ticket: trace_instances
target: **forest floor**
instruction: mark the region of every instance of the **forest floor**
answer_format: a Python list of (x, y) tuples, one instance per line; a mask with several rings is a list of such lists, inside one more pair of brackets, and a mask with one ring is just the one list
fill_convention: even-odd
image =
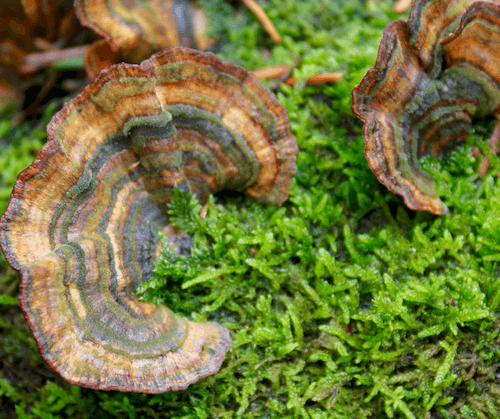
[[(0, 417), (39, 418), (162, 418), (195, 419), (222, 418), (500, 418), (500, 201), (499, 158), (489, 153), (488, 139), (493, 121), (478, 121), (466, 143), (442, 160), (427, 159), (421, 163), (435, 177), (441, 198), (450, 211), (442, 217), (408, 210), (401, 199), (380, 185), (368, 166), (363, 152), (362, 123), (351, 114), (351, 91), (375, 61), (383, 29), (390, 21), (409, 16), (394, 14), (392, 1), (369, 2), (337, 0), (271, 0), (261, 3), (282, 37), (282, 44), (274, 44), (252, 13), (220, 0), (201, 0), (213, 20), (212, 33), (221, 39), (217, 55), (252, 70), (282, 63), (294, 68), (292, 75), (300, 81), (292, 87), (267, 82), (287, 109), (300, 151), (289, 200), (281, 207), (266, 207), (246, 197), (220, 194), (211, 199), (206, 218), (200, 218), (200, 204), (180, 193), (169, 208), (172, 221), (195, 238), (191, 256), (175, 256), (166, 248), (157, 266), (155, 279), (140, 286), (142, 297), (165, 305), (193, 320), (216, 320), (231, 330), (233, 343), (220, 372), (191, 386), (186, 391), (154, 395), (95, 391), (64, 383), (42, 360), (16, 300), (19, 277), (0, 259)], [(10, 128), (8, 115), (0, 123), (0, 215), (4, 210), (17, 174), (33, 160), (45, 141), (45, 125), (55, 107), (34, 128), (25, 122)], [(343, 81), (319, 85), (305, 85), (301, 82), (320, 72), (342, 72)], [(478, 175), (481, 158), (471, 152), (476, 147), (491, 160), (484, 178)]]

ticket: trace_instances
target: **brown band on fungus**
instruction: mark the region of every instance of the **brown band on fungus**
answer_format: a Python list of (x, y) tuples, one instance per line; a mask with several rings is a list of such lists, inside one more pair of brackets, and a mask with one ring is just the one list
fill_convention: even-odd
[(490, 100), (490, 97), (495, 97), (499, 94), (500, 84), (500, 1), (496, 4), (489, 4), (492, 2), (477, 2), (467, 9), (462, 18), (458, 29), (447, 37), (441, 40), (445, 62), (448, 68), (457, 67), (471, 79), (480, 81), (482, 86), (489, 89), (488, 99), (481, 103), (478, 111), (481, 116), (493, 113), (499, 117), (499, 100)]
[(439, 156), (465, 140), (471, 129), (472, 118), (492, 113), (497, 114), (500, 103), (499, 72), (494, 63), (498, 62), (498, 50), (496, 46), (500, 40), (500, 6), (489, 2), (479, 2), (468, 8), (469, 2), (456, 0), (444, 1), (418, 0), (413, 3), (409, 21), (395, 21), (384, 30), (375, 67), (369, 70), (359, 85), (353, 91), (352, 112), (364, 121), (365, 153), (370, 167), (380, 181), (395, 193), (402, 195), (407, 206), (414, 210), (426, 210), (436, 214), (442, 214), (448, 211), (437, 195), (434, 181), (421, 168), (419, 161), (423, 155)]
[(140, 301), (133, 291), (140, 283), (151, 278), (154, 256), (158, 243), (158, 231), (169, 232), (169, 222), (165, 209), (176, 187), (189, 191), (205, 202), (209, 194), (225, 189), (241, 190), (265, 203), (279, 205), (287, 198), (295, 167), (297, 144), (291, 132), (285, 109), (255, 77), (233, 63), (221, 61), (213, 55), (178, 47), (169, 49), (137, 65), (118, 64), (104, 71), (79, 95), (54, 116), (47, 128), (48, 140), (35, 161), (18, 177), (6, 211), (0, 220), (0, 244), (10, 265), (22, 273), (20, 303), (44, 359), (68, 382), (96, 389), (155, 393), (185, 389), (189, 384), (218, 371), (231, 344), (229, 332), (218, 323), (198, 323), (181, 318), (167, 308)]
[(413, 2), (408, 23), (410, 34), (414, 48), (418, 51), (418, 55), (424, 68), (430, 76), (435, 76), (430, 69), (439, 70), (441, 55), (439, 40), (455, 30), (463, 13), (475, 0), (417, 0)]

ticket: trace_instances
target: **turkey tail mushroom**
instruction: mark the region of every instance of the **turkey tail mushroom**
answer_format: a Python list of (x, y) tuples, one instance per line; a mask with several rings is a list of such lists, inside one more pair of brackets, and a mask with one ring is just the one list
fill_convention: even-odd
[(96, 389), (156, 393), (185, 389), (189, 384), (218, 371), (231, 344), (229, 332), (218, 323), (197, 323), (180, 317), (167, 308), (138, 300), (134, 291), (140, 283), (152, 277), (152, 268), (159, 230), (168, 231), (169, 222), (165, 209), (176, 187), (189, 191), (205, 202), (209, 194), (225, 189), (242, 191), (264, 203), (278, 205), (287, 199), (298, 150), (288, 122), (286, 110), (254, 76), (235, 64), (221, 61), (214, 55), (178, 47), (166, 50), (137, 65), (119, 64), (104, 71), (74, 99), (69, 102), (53, 118), (47, 128), (48, 140), (35, 161), (18, 177), (6, 211), (0, 220), (0, 244), (10, 265), (21, 272), (20, 302), (44, 360), (68, 382)]
[(395, 21), (385, 29), (374, 68), (369, 71), (352, 93), (352, 112), (364, 121), (365, 153), (370, 167), (380, 181), (393, 192), (403, 196), (407, 206), (414, 210), (426, 210), (439, 215), (449, 211), (437, 195), (435, 183), (421, 168), (419, 160), (424, 155), (438, 156), (464, 141), (471, 129), (472, 118), (492, 113), (497, 117), (500, 104), (500, 73), (498, 69), (500, 34), (500, 2), (476, 2), (469, 0), (417, 0), (413, 2), (409, 21)]
[(206, 24), (206, 20), (201, 9), (197, 8), (192, 0), (111, 0), (106, 2), (94, 0), (75, 0), (75, 7), (77, 15), (82, 25), (91, 29), (104, 38), (96, 42), (90, 47), (85, 56), (85, 67), (90, 77), (95, 77), (99, 71), (121, 61), (129, 63), (138, 63), (151, 55), (168, 47), (181, 46), (205, 50), (212, 44), (204, 34)]

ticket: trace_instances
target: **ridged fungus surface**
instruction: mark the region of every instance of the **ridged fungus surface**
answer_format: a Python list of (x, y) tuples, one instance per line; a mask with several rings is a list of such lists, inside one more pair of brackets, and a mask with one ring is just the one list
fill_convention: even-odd
[(492, 114), (499, 117), (500, 92), (500, 1), (476, 2), (469, 0), (414, 0), (408, 21), (394, 21), (384, 31), (375, 66), (365, 76), (359, 85), (353, 90), (352, 112), (364, 121), (365, 154), (372, 170), (380, 181), (395, 193), (402, 195), (407, 206), (414, 210), (426, 210), (436, 214), (443, 214), (448, 211), (437, 195), (435, 182), (420, 168), (419, 159), (425, 155), (438, 156), (464, 141), (471, 129), (472, 118)]
[(88, 74), (93, 78), (101, 70), (120, 61), (137, 64), (151, 55), (168, 47), (183, 46), (202, 50), (207, 48), (206, 40), (201, 33), (204, 29), (204, 19), (201, 9), (196, 8), (191, 0), (110, 0), (105, 2), (98, 0), (75, 0), (75, 7), (77, 15), (82, 25), (91, 29), (105, 39), (96, 42), (89, 49), (85, 57), (85, 66)]
[(264, 203), (278, 205), (287, 199), (298, 150), (288, 122), (286, 110), (254, 76), (235, 64), (221, 61), (214, 55), (178, 47), (158, 54), (138, 65), (118, 64), (101, 73), (92, 84), (54, 116), (47, 128), (48, 140), (33, 163), (18, 176), (7, 210), (0, 220), (0, 244), (10, 265), (21, 272), (20, 303), (44, 359), (68, 382), (96, 389), (156, 393), (184, 389), (190, 384), (219, 370), (231, 342), (228, 331), (219, 324), (188, 322), (167, 308), (140, 301), (134, 291), (141, 282), (150, 279), (159, 230), (168, 231), (169, 222), (165, 209), (175, 187), (189, 191), (205, 201), (208, 195), (224, 189), (242, 191)]

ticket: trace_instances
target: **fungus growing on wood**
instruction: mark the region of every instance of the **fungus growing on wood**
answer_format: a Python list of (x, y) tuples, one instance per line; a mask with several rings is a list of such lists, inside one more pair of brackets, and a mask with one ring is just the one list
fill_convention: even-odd
[(68, 382), (96, 389), (155, 393), (185, 389), (189, 384), (218, 371), (231, 344), (229, 332), (217, 323), (198, 323), (181, 318), (167, 308), (138, 300), (134, 291), (140, 283), (151, 278), (155, 251), (158, 245), (158, 230), (169, 234), (169, 220), (165, 209), (176, 187), (197, 195), (205, 203), (208, 195), (224, 189), (242, 191), (264, 203), (279, 205), (287, 199), (298, 150), (284, 108), (253, 75), (233, 63), (220, 61), (215, 55), (177, 47), (155, 55), (139, 65), (118, 64), (104, 71), (74, 99), (69, 102), (53, 118), (47, 128), (48, 140), (35, 161), (18, 177), (6, 211), (0, 221), (0, 244), (10, 265), (21, 272), (20, 303), (44, 359)]
[(203, 35), (206, 23), (201, 9), (195, 7), (191, 0), (114, 0), (106, 2), (91, 0), (75, 0), (75, 7), (77, 15), (82, 25), (91, 29), (104, 38), (91, 45), (85, 56), (85, 66), (88, 74), (93, 78), (101, 70), (120, 61), (137, 64), (152, 54), (172, 46), (182, 46), (205, 50), (210, 44), (209, 40)]
[(402, 195), (407, 206), (414, 210), (426, 210), (436, 214), (446, 213), (447, 209), (437, 195), (434, 181), (420, 168), (419, 159), (425, 155), (439, 156), (464, 141), (471, 129), (472, 118), (491, 114), (498, 116), (500, 101), (500, 75), (497, 64), (500, 59), (500, 2), (475, 2), (471, 0), (418, 0), (413, 3), (409, 21), (393, 21), (384, 31), (375, 66), (365, 76), (359, 85), (353, 90), (352, 112), (364, 121), (365, 154), (372, 170), (380, 181), (395, 193)]

